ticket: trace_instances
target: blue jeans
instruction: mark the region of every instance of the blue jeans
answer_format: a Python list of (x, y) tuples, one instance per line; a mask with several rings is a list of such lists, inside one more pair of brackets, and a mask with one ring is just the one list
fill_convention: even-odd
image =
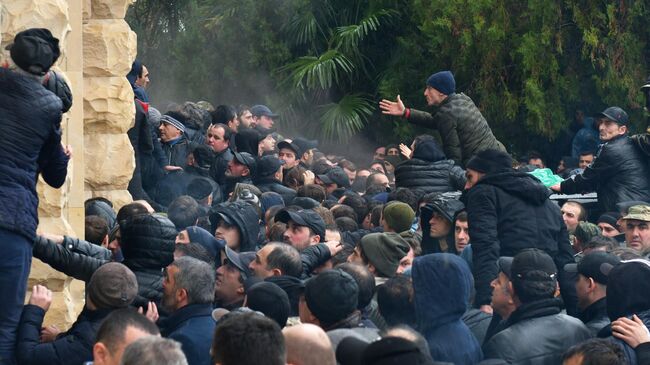
[(0, 247), (2, 247), (2, 254), (0, 254), (0, 291), (2, 298), (0, 302), (0, 365), (15, 364), (15, 358), (14, 353), (16, 345), (17, 328), (20, 320), (25, 296), (28, 277), (30, 271), (32, 256), (32, 242), (25, 237), (14, 232), (0, 228)]

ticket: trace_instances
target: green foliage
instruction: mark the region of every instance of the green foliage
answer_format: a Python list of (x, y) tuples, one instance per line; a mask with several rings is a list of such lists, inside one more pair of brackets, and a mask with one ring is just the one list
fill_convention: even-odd
[[(499, 139), (510, 149), (522, 151), (531, 148), (531, 141), (551, 141), (572, 122), (575, 108), (583, 108), (589, 116), (608, 105), (619, 105), (628, 111), (633, 121), (640, 121), (642, 116), (642, 97), (638, 91), (639, 84), (646, 76), (650, 53), (649, 5), (646, 1), (594, 2), (579, 0), (388, 0), (183, 0), (173, 1), (139, 0), (130, 8), (127, 20), (138, 34), (140, 57), (151, 71), (153, 100), (158, 102), (206, 99), (214, 103), (267, 103), (282, 114), (281, 125), (288, 131), (336, 141), (346, 141), (359, 132), (376, 141), (406, 141), (418, 130), (399, 120), (382, 116), (375, 104), (382, 98), (394, 99), (398, 93), (409, 107), (426, 108), (422, 92), (427, 75), (447, 68), (455, 73), (458, 89), (474, 99)], [(534, 146), (544, 152), (544, 146)]]

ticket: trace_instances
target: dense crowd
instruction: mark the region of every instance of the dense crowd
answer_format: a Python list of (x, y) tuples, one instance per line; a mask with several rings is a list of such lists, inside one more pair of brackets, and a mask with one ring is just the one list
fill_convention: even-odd
[[(146, 92), (150, 72), (137, 60), (127, 77), (134, 90), (135, 125), (127, 132), (135, 153), (135, 169), (128, 188), (135, 202), (119, 207), (99, 196), (86, 201), (84, 238), (37, 232), (37, 176), (56, 188), (63, 184), (72, 151), (60, 143), (60, 119), (72, 102), (66, 83), (48, 68), (58, 59), (58, 41), (44, 28), (19, 33), (10, 48), (10, 62), (0, 70), (0, 203), (0, 234), (8, 254), (0, 260), (0, 289), (7, 298), (0, 306), (0, 364), (296, 364), (650, 364), (650, 182), (648, 134), (629, 135), (629, 119), (623, 108), (611, 107), (583, 121), (556, 170), (546, 170), (544, 155), (532, 152), (522, 161), (513, 160), (469, 96), (457, 91), (453, 74), (444, 70), (428, 77), (424, 95), (433, 112), (408, 109), (399, 98), (379, 102), (379, 111), (431, 129), (433, 134), (379, 147), (365, 156), (343, 156), (319, 149), (319, 142), (276, 127), (277, 115), (267, 105), (214, 106), (204, 101), (169, 105), (163, 114), (153, 107)], [(52, 290), (37, 284), (25, 299), (27, 277), (32, 256), (87, 285), (84, 309), (66, 332), (42, 323), (52, 301)], [(641, 88), (650, 104), (649, 82)]]

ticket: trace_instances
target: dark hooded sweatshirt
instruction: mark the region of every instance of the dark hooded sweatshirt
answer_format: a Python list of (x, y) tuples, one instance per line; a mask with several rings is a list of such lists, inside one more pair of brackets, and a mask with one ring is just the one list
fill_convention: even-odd
[(256, 251), (260, 229), (259, 222), (259, 217), (253, 206), (243, 201), (236, 201), (223, 203), (215, 207), (210, 215), (210, 219), (212, 226), (212, 232), (216, 231), (217, 225), (219, 219), (217, 215), (224, 217), (238, 228), (240, 235), (240, 241), (239, 252)]
[(528, 248), (535, 248), (543, 250), (553, 258), (559, 270), (560, 287), (568, 314), (575, 314), (577, 310), (577, 301), (573, 279), (563, 269), (565, 264), (574, 262), (567, 231), (559, 207), (548, 198), (551, 192), (530, 174), (509, 170), (487, 174), (474, 186), (468, 190), (464, 198), (468, 215), (469, 231), (472, 243), (476, 299), (476, 306), (489, 304), (491, 300), (491, 282), (498, 274), (496, 261), (501, 256), (514, 256), (522, 250)]
[(431, 355), (434, 360), (451, 362), (457, 365), (476, 364), (482, 360), (483, 355), (479, 344), (470, 330), (461, 319), (469, 303), (472, 283), (471, 273), (465, 261), (458, 256), (450, 254), (439, 253), (417, 257), (413, 262), (412, 273), (414, 292), (414, 303), (417, 322), (419, 332), (426, 338), (430, 349)]

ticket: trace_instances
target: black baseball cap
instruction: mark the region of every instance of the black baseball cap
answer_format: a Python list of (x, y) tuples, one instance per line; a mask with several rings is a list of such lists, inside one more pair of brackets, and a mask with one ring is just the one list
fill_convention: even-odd
[(296, 211), (286, 209), (279, 211), (274, 220), (287, 224), (290, 220), (300, 226), (305, 226), (311, 229), (316, 234), (320, 236), (320, 242), (324, 242), (325, 238), (325, 224), (321, 216), (313, 210), (309, 209), (305, 209)]
[(262, 178), (274, 175), (280, 168), (281, 166), (285, 164), (285, 161), (281, 160), (276, 157), (271, 155), (267, 155), (260, 158), (257, 163), (257, 167), (258, 177)]
[(295, 152), (296, 156), (296, 159), (300, 159), (302, 156), (302, 149), (297, 145), (295, 143), (284, 140), (278, 143), (277, 142), (277, 146), (278, 150), (285, 148), (285, 149), (289, 149)]
[(583, 275), (583, 276), (592, 278), (597, 282), (601, 284), (607, 285), (608, 278), (601, 266), (604, 264), (615, 266), (620, 263), (620, 259), (616, 256), (612, 254), (604, 252), (591, 252), (583, 257), (580, 262), (576, 263), (567, 264), (564, 268), (566, 272), (576, 272)]
[(350, 186), (349, 178), (343, 169), (339, 167), (334, 167), (327, 171), (326, 174), (318, 175), (317, 176), (322, 182), (326, 184), (330, 184), (334, 183), (338, 185), (338, 187), (342, 187), (346, 188)]
[(348, 274), (338, 269), (324, 271), (305, 282), (304, 295), (307, 306), (312, 313), (319, 321), (331, 324), (339, 321), (345, 318), (357, 309), (358, 298), (359, 290), (357, 282)]
[(598, 117), (605, 118), (615, 122), (620, 125), (628, 125), (629, 118), (627, 113), (621, 108), (616, 106), (612, 106), (597, 114)]
[(11, 58), (16, 65), (29, 73), (41, 76), (45, 75), (50, 68), (60, 56), (59, 40), (53, 36), (49, 30), (44, 28), (30, 28), (15, 35), (14, 42), (6, 47), (10, 52)]
[[(500, 271), (504, 273), (512, 281), (521, 280), (534, 281), (557, 280), (557, 269), (553, 260), (549, 255), (541, 250), (532, 248), (523, 250), (514, 257), (500, 257), (497, 263)], [(534, 272), (542, 275), (530, 275)]]
[(244, 152), (234, 152), (234, 159), (239, 163), (247, 166), (250, 168), (255, 168), (256, 164), (255, 159), (250, 153)]
[(272, 112), (270, 108), (265, 105), (256, 105), (250, 108), (250, 110), (252, 115), (257, 117), (261, 116), (265, 116), (273, 118), (279, 116), (279, 115)]
[(319, 145), (317, 140), (309, 140), (304, 138), (298, 137), (294, 139), (293, 139), (292, 143), (300, 149), (303, 153), (315, 148)]
[(233, 250), (229, 247), (225, 245), (224, 249), (227, 260), (239, 270), (244, 280), (252, 276), (252, 272), (249, 268), (250, 263), (255, 259), (255, 252), (246, 252), (240, 253)]

